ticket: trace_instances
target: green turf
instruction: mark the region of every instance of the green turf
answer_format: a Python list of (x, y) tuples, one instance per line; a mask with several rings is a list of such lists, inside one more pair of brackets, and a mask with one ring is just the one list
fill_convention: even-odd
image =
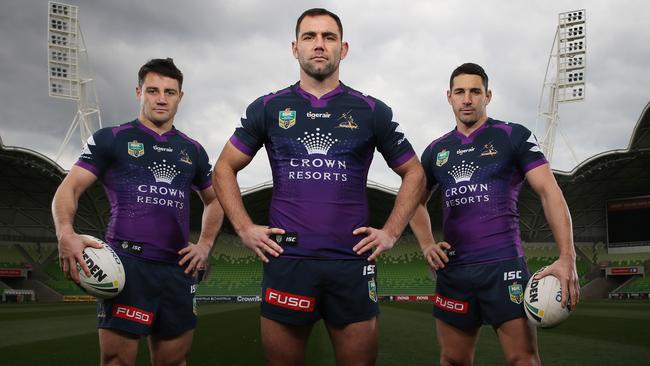
[[(583, 301), (577, 311), (564, 323), (554, 329), (538, 331), (542, 362), (548, 365), (633, 365), (648, 364), (650, 357), (650, 301)], [(94, 304), (37, 305), (0, 305), (0, 365), (89, 365), (98, 363), (98, 345), (95, 327)], [(189, 361), (189, 365), (263, 365), (259, 333), (259, 306), (255, 304), (199, 304), (199, 323)], [(435, 339), (434, 321), (430, 314), (431, 305), (422, 303), (383, 303), (381, 307), (379, 365), (438, 365), (439, 350)], [(334, 365), (334, 358), (327, 334), (321, 322), (314, 327), (308, 348), (308, 365)], [(490, 327), (483, 327), (477, 350), (475, 365), (502, 365), (504, 361), (497, 339)], [(143, 340), (138, 357), (137, 365), (148, 365), (148, 351)]]

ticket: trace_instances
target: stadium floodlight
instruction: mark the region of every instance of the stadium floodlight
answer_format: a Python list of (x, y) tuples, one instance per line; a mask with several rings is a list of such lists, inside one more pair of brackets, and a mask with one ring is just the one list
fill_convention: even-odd
[[(586, 9), (559, 13), (557, 26), (547, 66), (546, 73), (539, 102), (537, 124), (542, 122), (545, 129), (540, 140), (540, 145), (550, 163), (552, 160), (556, 133), (559, 121), (559, 103), (579, 101), (585, 100), (586, 80)], [(568, 142), (568, 147), (577, 162), (576, 155)]]
[(79, 20), (79, 7), (72, 5), (49, 1), (48, 6), (48, 34), (47, 38), (48, 58), (48, 92), (50, 97), (72, 100), (77, 101), (77, 112), (71, 124), (57, 153), (55, 160), (58, 161), (65, 147), (78, 127), (81, 140), (83, 145), (96, 129), (101, 127), (101, 119), (97, 97), (90, 71), (87, 52), (81, 31)]

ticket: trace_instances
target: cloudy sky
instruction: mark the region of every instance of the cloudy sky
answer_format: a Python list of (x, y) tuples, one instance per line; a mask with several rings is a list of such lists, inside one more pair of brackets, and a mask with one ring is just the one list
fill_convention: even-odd
[[(113, 126), (132, 120), (138, 113), (135, 91), (137, 69), (150, 58), (172, 57), (185, 74), (184, 96), (175, 125), (204, 144), (213, 163), (232, 132), (245, 106), (257, 97), (285, 87), (298, 80), (299, 70), (290, 49), (296, 17), (308, 7), (326, 7), (340, 15), (351, 51), (341, 65), (341, 81), (382, 100), (390, 105), (418, 154), (436, 137), (454, 128), (454, 119), (445, 97), (450, 72), (458, 65), (469, 60), (483, 65), (489, 76), (494, 98), (487, 111), (491, 117), (518, 122), (535, 131), (539, 99), (559, 12), (587, 9), (587, 99), (583, 102), (560, 105), (560, 130), (578, 157), (575, 161), (561, 136), (557, 135), (553, 168), (568, 171), (594, 154), (627, 147), (634, 127), (644, 107), (650, 100), (648, 63), (650, 52), (648, 45), (650, 4), (644, 1), (571, 0), (559, 1), (452, 1), (412, 0), (405, 2), (381, 0), (366, 1), (224, 0), (215, 1), (121, 0), (67, 0), (69, 4), (80, 6), (80, 19), (99, 100), (103, 126)], [(3, 0), (0, 4), (0, 137), (5, 145), (30, 148), (53, 158), (76, 111), (75, 102), (47, 97), (47, 0)], [(271, 179), (266, 156), (263, 149), (239, 178), (243, 188)], [(390, 186), (399, 186), (399, 180), (377, 154), (369, 178)], [(68, 170), (82, 148), (80, 138), (75, 136), (59, 163)]]

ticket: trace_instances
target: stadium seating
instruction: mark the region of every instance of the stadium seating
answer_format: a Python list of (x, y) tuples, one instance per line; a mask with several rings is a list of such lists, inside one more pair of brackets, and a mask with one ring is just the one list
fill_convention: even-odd
[(13, 244), (0, 244), (0, 268), (22, 268), (27, 264), (27, 260), (23, 256), (18, 250), (14, 248)]
[(377, 262), (378, 266), (377, 286), (379, 295), (429, 295), (434, 293), (435, 283), (431, 272), (421, 253), (420, 247), (413, 235), (404, 235), (396, 244), (392, 250), (382, 253)]
[(43, 244), (39, 243), (21, 243), (21, 245), (34, 261), (38, 263), (43, 263), (53, 252), (57, 250), (56, 244), (52, 243)]
[[(202, 295), (255, 295), (260, 293), (260, 287), (262, 276), (262, 265), (260, 260), (249, 250), (242, 245), (235, 235), (221, 234), (218, 239), (211, 258), (211, 268), (208, 275), (198, 287), (197, 294)], [(377, 286), (379, 295), (407, 294), (432, 294), (435, 286), (428, 268), (423, 259), (418, 245), (413, 236), (404, 236), (398, 243), (393, 250), (383, 253), (378, 262), (378, 282)]]
[[(527, 260), (528, 268), (532, 274), (542, 267), (552, 264), (559, 256), (559, 253), (557, 247), (554, 243), (524, 243), (524, 252)], [(586, 261), (582, 256), (578, 255), (576, 259), (576, 263), (578, 275), (581, 280), (594, 264), (589, 261)], [(584, 248), (576, 245), (576, 250), (584, 250)]]
[(262, 263), (253, 253), (243, 246), (237, 236), (221, 233), (215, 245), (210, 262), (210, 269), (207, 276), (198, 287), (197, 294), (202, 295), (258, 295), (260, 292), (260, 287), (262, 275)]
[(55, 291), (63, 295), (84, 295), (85, 293), (74, 283), (69, 280), (67, 280), (61, 271), (58, 261), (58, 257), (54, 255), (54, 257), (45, 263), (45, 272), (50, 278), (44, 281), (44, 283)]
[(621, 288), (614, 292), (619, 293), (650, 293), (650, 277), (645, 277), (637, 276), (639, 277), (634, 279)]

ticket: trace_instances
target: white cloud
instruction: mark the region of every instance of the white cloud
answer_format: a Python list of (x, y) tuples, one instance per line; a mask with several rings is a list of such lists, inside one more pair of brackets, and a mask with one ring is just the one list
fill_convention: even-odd
[[(561, 129), (581, 161), (602, 151), (627, 147), (630, 134), (649, 96), (639, 90), (650, 83), (650, 75), (646, 72), (650, 49), (645, 46), (650, 29), (646, 18), (650, 5), (642, 1), (550, 1), (544, 2), (482, 1), (334, 1), (183, 1), (126, 1), (73, 0), (80, 6), (81, 24), (87, 44), (105, 125), (116, 125), (134, 119), (138, 107), (134, 97), (137, 68), (149, 58), (172, 56), (185, 72), (185, 96), (177, 117), (178, 127), (204, 144), (213, 162), (234, 129), (245, 106), (259, 96), (296, 82), (299, 69), (289, 50), (296, 18), (307, 7), (324, 6), (336, 11), (343, 20), (344, 36), (350, 43), (350, 54), (342, 63), (341, 76), (344, 83), (383, 100), (393, 108), (405, 133), (419, 154), (435, 138), (453, 128), (453, 116), (444, 96), (452, 68), (468, 60), (480, 63), (487, 69), (494, 98), (487, 111), (496, 118), (520, 123), (534, 130), (538, 100), (558, 12), (587, 8), (587, 101), (560, 106)], [(0, 4), (0, 131), (4, 144), (28, 147), (53, 157), (75, 112), (74, 104), (46, 97), (46, 1), (9, 0)], [(265, 155), (262, 151), (241, 175), (243, 187), (271, 178)], [(399, 178), (376, 155), (370, 178), (396, 187)], [(568, 171), (576, 164), (558, 135), (555, 166)], [(63, 165), (68, 168), (81, 146), (70, 149)]]

